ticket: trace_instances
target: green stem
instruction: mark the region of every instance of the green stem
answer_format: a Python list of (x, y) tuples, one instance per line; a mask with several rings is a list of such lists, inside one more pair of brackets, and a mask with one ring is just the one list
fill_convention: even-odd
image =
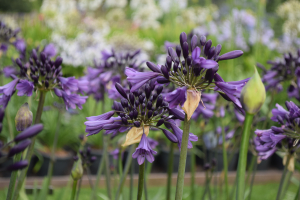
[(171, 141), (170, 148), (169, 159), (168, 164), (169, 162), (168, 169), (167, 186), (167, 195), (166, 200), (171, 200), (171, 191), (172, 175), (173, 170), (174, 158), (174, 145)]
[(283, 190), (281, 191), (283, 191), (281, 195), (282, 198), (280, 199), (283, 199), (285, 195), (290, 184), (290, 180), (293, 173), (292, 172), (288, 170), (287, 175), (284, 182), (283, 186)]
[[(44, 91), (40, 91), (39, 103), (38, 106), (36, 114), (35, 123), (36, 124), (40, 123), (43, 110), (44, 102), (45, 102), (46, 92)], [(19, 196), (20, 191), (25, 180), (28, 168), (28, 167), (23, 170), (22, 170), (20, 175), (18, 181), (15, 193), (13, 199), (13, 200), (17, 200)], [(28, 149), (25, 160), (26, 159), (29, 163), (30, 162), (34, 149), (35, 139), (36, 141), (36, 136), (34, 136), (31, 141), (31, 143)]]
[(71, 200), (75, 200), (75, 197), (77, 188), (77, 184), (78, 180), (74, 180), (73, 183), (72, 192), (71, 196)]
[(239, 200), (244, 200), (245, 180), (245, 174), (247, 163), (247, 156), (249, 144), (250, 135), (250, 130), (254, 115), (246, 113), (246, 115), (244, 123), (244, 127), (242, 135), (241, 144), (239, 155), (238, 167), (237, 172), (237, 188), (236, 199)]
[[(7, 194), (7, 196), (6, 200), (11, 200), (13, 195), (14, 190), (17, 177), (18, 173), (18, 171), (13, 171), (11, 175), (9, 186)], [(22, 153), (20, 153), (16, 155), (15, 154), (14, 163), (20, 161), (22, 156)]]
[(81, 177), (79, 181), (78, 190), (76, 196), (76, 200), (78, 200), (80, 192), (82, 182), (82, 178)]
[(13, 141), (14, 140), (13, 127), (12, 122), (11, 124), (11, 119), (9, 110), (7, 108), (6, 112), (5, 117), (6, 118), (9, 130), (10, 140)]
[(195, 162), (196, 156), (194, 152), (192, 150), (191, 152), (191, 200), (194, 200), (195, 198), (195, 166), (196, 168), (195, 164), (196, 166)]
[(105, 165), (105, 172), (106, 180), (107, 194), (109, 199), (112, 199), (111, 189), (110, 176), (109, 159), (108, 150), (109, 136), (110, 135), (103, 135), (103, 147), (104, 151), (103, 153)]
[(176, 191), (176, 195), (175, 200), (182, 200), (183, 195), (184, 179), (186, 163), (187, 153), (187, 149), (189, 137), (189, 134), (190, 122), (187, 118), (187, 114), (185, 114), (184, 126), (181, 144), (180, 158), (179, 162), (179, 166), (177, 180)]
[(220, 119), (222, 131), (222, 142), (223, 158), (223, 164), (224, 174), (225, 190), (225, 199), (228, 199), (229, 198), (228, 194), (229, 196), (228, 181), (228, 164), (227, 153), (225, 143), (226, 142), (225, 133), (223, 122), (221, 118)]
[(100, 162), (96, 177), (96, 179), (94, 187), (92, 191), (91, 200), (97, 199), (96, 198), (96, 192), (98, 188), (97, 188), (99, 184), (100, 179), (104, 166), (104, 158), (102, 158)]
[(296, 194), (294, 200), (300, 200), (300, 183), (299, 181), (299, 186)]
[(280, 182), (279, 188), (277, 194), (276, 200), (280, 200), (281, 195), (283, 187), (284, 182), (287, 172), (288, 169), (287, 168), (288, 165), (290, 160), (290, 156), (288, 156), (287, 161), (285, 165), (284, 169)]
[(133, 181), (134, 169), (134, 165), (132, 162), (131, 166), (130, 181), (130, 187), (129, 196), (129, 200), (132, 200), (133, 198)]
[(118, 156), (118, 163), (119, 177), (123, 176), (122, 175), (122, 167), (123, 169), (122, 162), (122, 155), (121, 148)]
[(139, 166), (139, 174), (138, 185), (138, 189), (137, 200), (141, 200), (142, 198), (144, 186), (144, 181), (145, 165), (145, 161), (143, 164)]
[(145, 195), (144, 196), (145, 198), (143, 199), (148, 200), (148, 196), (147, 187), (147, 181), (145, 176), (147, 175), (144, 175), (144, 191)]
[(251, 200), (251, 196), (254, 182), (255, 176), (257, 169), (257, 157), (255, 156), (253, 156), (255, 160), (253, 169), (251, 181), (250, 186), (250, 188), (248, 200)]
[(251, 159), (250, 166), (247, 171), (246, 183), (248, 183), (250, 178), (250, 173), (251, 175), (254, 168), (257, 164), (257, 156), (255, 156), (253, 155)]
[(127, 157), (125, 166), (122, 177), (121, 178), (118, 188), (115, 198), (115, 200), (119, 200), (120, 195), (122, 192), (123, 187), (129, 170), (130, 166), (132, 162), (132, 156), (131, 156), (135, 150), (135, 145), (133, 145), (135, 144), (131, 145), (129, 153)]
[(55, 134), (53, 142), (52, 150), (51, 151), (50, 162), (48, 168), (47, 178), (45, 187), (43, 187), (41, 192), (39, 196), (39, 199), (43, 199), (43, 200), (47, 199), (47, 195), (50, 183), (51, 183), (51, 181), (53, 173), (53, 169), (55, 161), (55, 153), (57, 145), (58, 139), (59, 130), (60, 126), (60, 117), (61, 113), (58, 111), (57, 121)]

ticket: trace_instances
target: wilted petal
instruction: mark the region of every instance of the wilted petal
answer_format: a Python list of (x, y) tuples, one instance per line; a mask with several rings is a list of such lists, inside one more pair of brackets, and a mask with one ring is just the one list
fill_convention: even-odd
[(189, 89), (188, 91), (187, 89), (187, 98), (182, 108), (185, 112), (189, 121), (194, 112), (198, 106), (201, 99), (201, 92), (197, 91), (193, 89)]
[[(134, 127), (133, 126), (127, 134), (126, 137), (125, 142), (122, 146), (124, 147), (135, 143), (139, 143), (141, 140), (141, 138), (143, 134), (143, 127), (138, 127), (140, 128)], [(149, 126), (145, 126), (144, 129), (146, 136), (148, 136), (149, 132)]]

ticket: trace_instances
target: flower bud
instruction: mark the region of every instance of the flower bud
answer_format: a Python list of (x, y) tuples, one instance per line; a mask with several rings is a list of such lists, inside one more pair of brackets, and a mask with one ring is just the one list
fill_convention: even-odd
[(183, 43), (186, 42), (187, 42), (187, 36), (185, 32), (182, 32), (180, 35), (180, 41), (181, 47), (183, 47)]
[(127, 108), (128, 106), (128, 101), (125, 99), (121, 99), (121, 103), (123, 108)]
[(218, 60), (224, 60), (233, 59), (241, 56), (242, 54), (243, 56), (243, 51), (239, 50), (235, 50), (224, 54), (220, 56)]
[(160, 107), (162, 105), (163, 99), (162, 95), (159, 95), (156, 102), (156, 108)]
[(184, 42), (182, 47), (183, 57), (186, 59), (188, 57), (189, 53), (189, 47), (187, 42)]
[(131, 92), (129, 95), (129, 99), (131, 104), (134, 105), (134, 101), (135, 99), (133, 94)]
[(259, 111), (263, 104), (266, 98), (266, 95), (265, 88), (257, 71), (256, 67), (254, 67), (255, 71), (254, 75), (251, 78), (248, 82), (244, 87), (241, 92), (241, 97), (240, 99), (243, 107), (246, 112), (250, 114), (255, 114)]
[[(170, 81), (167, 79), (163, 77), (158, 77), (157, 80), (158, 83), (161, 84), (169, 83)], [(175, 62), (175, 64), (176, 64), (176, 63)]]
[(73, 180), (79, 180), (83, 175), (83, 171), (82, 162), (80, 158), (79, 157), (78, 161), (75, 162), (73, 166), (73, 168), (71, 172), (71, 177), (72, 175)]
[(158, 127), (160, 126), (164, 123), (164, 119), (162, 118), (157, 122), (156, 126)]
[(160, 69), (153, 63), (151, 62), (146, 62), (146, 64), (150, 70), (153, 70), (151, 71), (161, 73)]
[(141, 123), (138, 121), (136, 121), (133, 123), (135, 127), (140, 127)]
[(152, 102), (149, 101), (147, 104), (147, 109), (150, 110), (152, 109)]
[(211, 40), (208, 40), (205, 45), (204, 48), (204, 54), (207, 55), (208, 55), (209, 49), (211, 48), (212, 42)]
[(127, 99), (127, 95), (123, 87), (118, 83), (117, 84), (116, 82), (115, 87), (120, 94), (126, 99)]
[(200, 38), (200, 43), (203, 47), (204, 46), (206, 42), (206, 38), (203, 34)]
[(33, 117), (32, 113), (29, 109), (28, 103), (24, 103), (18, 111), (15, 118), (15, 123), (17, 131), (22, 131), (26, 129), (27, 128), (32, 125)]
[(57, 68), (62, 64), (63, 60), (61, 57), (57, 57), (54, 63), (55, 67)]
[(198, 37), (195, 35), (194, 34), (191, 40), (191, 51), (193, 51), (197, 45), (197, 43)]
[(145, 84), (145, 91), (146, 97), (148, 100), (150, 96), (151, 94), (151, 92), (152, 92), (149, 84)]
[(8, 158), (9, 157), (15, 156), (14, 155), (19, 153), (23, 151), (31, 144), (31, 140), (29, 139), (27, 139), (23, 141), (16, 145), (12, 148), (10, 150), (8, 154)]
[(37, 124), (35, 125), (34, 125), (26, 129), (25, 130), (15, 137), (14, 141), (18, 142), (28, 138), (30, 138), (34, 136), (43, 130), (43, 125), (41, 124)]
[(165, 135), (171, 142), (176, 143), (178, 142), (178, 138), (172, 133), (169, 131), (165, 129), (162, 129), (164, 134), (165, 134)]
[(181, 55), (181, 47), (182, 46), (178, 45), (176, 47), (176, 53), (179, 58)]
[(28, 166), (28, 162), (27, 160), (23, 160), (18, 162), (11, 164), (13, 165), (8, 166), (7, 169), (8, 171), (12, 171), (21, 170), (27, 167)]

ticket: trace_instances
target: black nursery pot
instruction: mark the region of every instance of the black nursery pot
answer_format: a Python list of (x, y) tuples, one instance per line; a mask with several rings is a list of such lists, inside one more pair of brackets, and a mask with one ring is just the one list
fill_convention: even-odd
[[(162, 148), (161, 151), (159, 158), (159, 162), (162, 168), (163, 172), (167, 172), (168, 171), (169, 161), (170, 151), (165, 148)], [(178, 172), (179, 164), (180, 151), (178, 149), (174, 149), (174, 153), (173, 168), (173, 172), (176, 173)], [(191, 154), (188, 150), (187, 154), (186, 165), (185, 172), (190, 172), (191, 170)]]
[[(74, 162), (72, 154), (69, 154), (65, 156), (56, 156), (55, 161), (53, 168), (53, 176), (59, 176), (70, 175), (73, 163)], [(40, 176), (47, 176), (49, 164), (50, 164), (51, 156), (50, 154), (42, 153), (43, 160), (40, 168), (36, 173), (35, 175)], [(36, 160), (35, 164), (39, 161), (37, 160), (39, 159), (35, 158)]]
[(270, 162), (271, 162), (271, 166), (276, 169), (283, 170), (284, 168), (283, 162), (283, 158), (278, 155), (275, 153), (270, 157), (272, 158), (269, 158)]
[[(223, 169), (223, 151), (219, 149), (208, 149), (207, 152), (207, 157), (209, 162), (211, 163), (212, 159), (215, 159), (217, 163), (216, 164), (216, 171), (222, 171)], [(236, 170), (237, 166), (238, 158), (238, 151), (236, 151), (228, 150), (227, 153), (228, 167), (228, 171), (232, 171)]]
[[(257, 163), (257, 167), (256, 170), (261, 171), (268, 170), (270, 167), (271, 159), (266, 159), (268, 160), (262, 160), (259, 164)], [(248, 168), (250, 167), (253, 156), (254, 155), (250, 152), (248, 152), (247, 160), (247, 164)], [(256, 159), (255, 162), (258, 162), (257, 161)]]

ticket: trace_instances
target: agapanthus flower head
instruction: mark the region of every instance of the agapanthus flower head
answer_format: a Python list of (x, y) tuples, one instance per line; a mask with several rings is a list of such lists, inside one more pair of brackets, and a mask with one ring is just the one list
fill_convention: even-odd
[[(206, 41), (205, 37), (198, 38), (194, 35), (191, 40), (191, 44), (188, 44), (187, 35), (183, 32), (180, 36), (180, 45), (176, 46), (176, 51), (171, 47), (168, 48), (168, 54), (165, 65), (159, 65), (149, 62), (146, 63), (148, 67), (152, 72), (138, 72), (133, 69), (126, 69), (126, 73), (128, 80), (132, 85), (131, 92), (138, 90), (144, 83), (153, 79), (156, 79), (157, 83), (163, 84), (172, 82), (175, 85), (177, 89), (166, 96), (166, 98), (173, 108), (176, 104), (181, 106), (188, 116), (189, 120), (197, 107), (201, 99), (202, 90), (209, 89), (219, 92), (226, 100), (233, 101), (237, 106), (242, 107), (239, 101), (239, 96), (242, 88), (248, 80), (248, 79), (236, 82), (225, 82), (217, 73), (219, 66), (218, 62), (222, 60), (234, 59), (242, 55), (244, 52), (237, 50), (221, 55), (221, 44), (213, 48), (211, 40)], [(181, 94), (185, 91), (185, 95)]]
[(3, 94), (3, 95), (0, 99), (0, 104), (7, 104), (7, 102), (3, 102), (9, 100), (16, 88), (18, 91), (17, 95), (21, 96), (25, 95), (30, 96), (32, 95), (34, 91), (38, 91), (45, 92), (53, 90), (57, 96), (63, 98), (67, 109), (71, 108), (75, 109), (77, 105), (80, 109), (85, 102), (87, 97), (78, 95), (79, 89), (84, 87), (86, 83), (79, 82), (78, 80), (73, 77), (63, 77), (61, 71), (62, 67), (61, 65), (63, 61), (61, 57), (56, 57), (56, 59), (51, 59), (52, 54), (46, 54), (44, 51), (39, 53), (37, 49), (33, 49), (30, 56), (28, 64), (23, 62), (26, 62), (18, 58), (15, 62), (20, 68), (20, 78), (18, 78), (14, 75), (10, 75), (15, 79), (13, 81), (3, 86), (0, 86), (0, 95)]
[(256, 65), (261, 68), (263, 72), (263, 76), (262, 81), (264, 82), (266, 86), (266, 90), (274, 90), (278, 92), (282, 91), (282, 86), (281, 84), (288, 81), (290, 84), (288, 88), (288, 96), (291, 98), (295, 98), (299, 101), (300, 101), (300, 97), (299, 93), (300, 89), (300, 51), (298, 50), (294, 55), (290, 53), (286, 54), (283, 55), (283, 59), (276, 61), (268, 61), (268, 62), (271, 66), (269, 70), (265, 70), (267, 69), (262, 65), (260, 64)]
[(280, 124), (280, 127), (273, 126), (269, 129), (265, 130), (256, 130), (255, 132), (257, 136), (253, 141), (257, 152), (260, 159), (266, 159), (270, 156), (277, 151), (284, 151), (288, 155), (292, 156), (298, 148), (298, 142), (300, 138), (300, 128), (299, 130), (300, 122), (300, 109), (295, 103), (291, 102), (286, 102), (287, 111), (281, 105), (276, 104), (276, 108), (272, 110), (272, 115), (271, 120)]
[(94, 60), (94, 67), (88, 67), (87, 73), (85, 77), (90, 83), (90, 89), (86, 94), (93, 94), (96, 100), (102, 100), (103, 96), (104, 90), (108, 91), (109, 98), (116, 99), (120, 98), (119, 94), (114, 87), (115, 83), (120, 83), (125, 86), (129, 85), (128, 84), (125, 76), (123, 75), (127, 67), (133, 69), (138, 70), (140, 66), (143, 62), (139, 60), (140, 50), (132, 52), (123, 52), (116, 53), (113, 49), (110, 51), (106, 50), (102, 51), (102, 60), (98, 63)]
[[(119, 94), (122, 98), (120, 102), (114, 101), (113, 106), (113, 111), (97, 116), (88, 117), (85, 123), (88, 136), (99, 133), (102, 130), (106, 130), (106, 134), (115, 135), (123, 132), (128, 131), (125, 139), (125, 143), (121, 146), (127, 146), (141, 141), (142, 135), (148, 136), (150, 128), (160, 129), (171, 142), (178, 143), (180, 147), (182, 136), (182, 131), (173, 120), (174, 119), (184, 120), (184, 112), (179, 110), (176, 108), (170, 109), (168, 104), (164, 99), (161, 93), (163, 88), (159, 85), (154, 84), (155, 80), (154, 80), (147, 83), (137, 91), (132, 93), (128, 90), (124, 89), (120, 84), (116, 83), (115, 87)], [(190, 133), (190, 141), (197, 141), (198, 137)], [(150, 139), (151, 148), (154, 148), (154, 144)], [(163, 124), (167, 127), (167, 129), (161, 128)], [(190, 149), (192, 146), (191, 142), (189, 142)], [(118, 117), (112, 117), (115, 113)]]

